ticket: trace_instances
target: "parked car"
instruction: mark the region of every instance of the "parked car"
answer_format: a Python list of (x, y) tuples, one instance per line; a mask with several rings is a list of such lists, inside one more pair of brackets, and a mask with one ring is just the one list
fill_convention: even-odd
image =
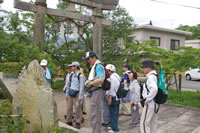
[(194, 69), (190, 68), (189, 69), (189, 70), (185, 72), (185, 76), (186, 80), (199, 79), (200, 79), (200, 68), (192, 68)]

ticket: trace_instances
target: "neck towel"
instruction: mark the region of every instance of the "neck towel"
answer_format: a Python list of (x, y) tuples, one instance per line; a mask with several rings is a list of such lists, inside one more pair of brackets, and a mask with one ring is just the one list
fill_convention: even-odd
[(97, 59), (94, 65), (93, 65), (89, 75), (88, 80), (92, 80), (90, 81), (94, 80), (95, 76), (95, 69), (96, 65), (102, 63), (98, 60)]

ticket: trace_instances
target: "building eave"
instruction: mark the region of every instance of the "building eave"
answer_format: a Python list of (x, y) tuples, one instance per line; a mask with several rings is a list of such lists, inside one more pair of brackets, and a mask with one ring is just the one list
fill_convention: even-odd
[(135, 28), (137, 29), (134, 30), (139, 30), (146, 29), (158, 31), (167, 32), (176, 34), (187, 35), (192, 35), (192, 32), (188, 32), (179, 30), (170, 29), (158, 27), (150, 25), (141, 25)]

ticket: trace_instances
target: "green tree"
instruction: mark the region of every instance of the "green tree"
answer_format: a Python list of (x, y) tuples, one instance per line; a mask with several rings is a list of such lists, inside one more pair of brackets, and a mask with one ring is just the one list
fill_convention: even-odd
[(176, 29), (186, 31), (191, 32), (192, 32), (192, 35), (190, 36), (186, 36), (186, 40), (191, 40), (200, 39), (200, 24), (199, 24), (195, 26), (181, 25)]

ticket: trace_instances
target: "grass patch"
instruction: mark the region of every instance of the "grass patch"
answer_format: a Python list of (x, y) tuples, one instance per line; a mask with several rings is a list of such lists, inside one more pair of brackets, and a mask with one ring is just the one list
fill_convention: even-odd
[(64, 80), (58, 80), (54, 82), (53, 81), (52, 88), (52, 89), (57, 90), (62, 90), (65, 84)]
[(178, 104), (183, 105), (196, 107), (200, 107), (200, 92), (198, 91), (199, 92), (184, 91), (178, 92), (175, 90), (169, 89), (169, 95), (167, 103), (172, 104)]

